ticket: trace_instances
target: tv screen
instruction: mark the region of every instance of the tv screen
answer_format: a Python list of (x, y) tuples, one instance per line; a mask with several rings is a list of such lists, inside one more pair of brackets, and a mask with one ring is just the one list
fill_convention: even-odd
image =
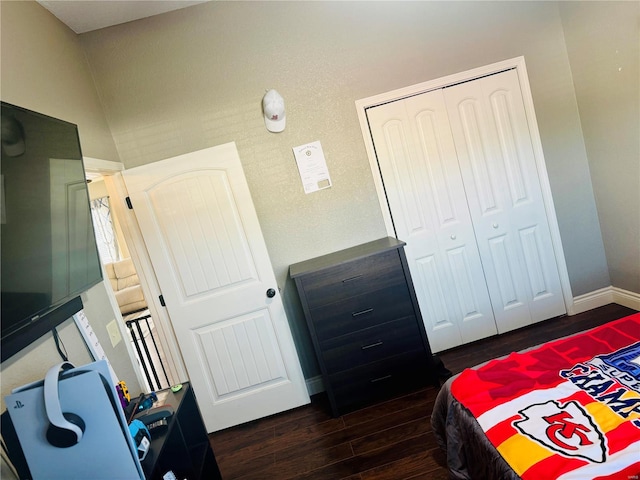
[(89, 198), (78, 134), (76, 125), (25, 109), (1, 102), (1, 140), (0, 181), (1, 299), (2, 361), (23, 348), (83, 307), (77, 296), (103, 279), (90, 212)]

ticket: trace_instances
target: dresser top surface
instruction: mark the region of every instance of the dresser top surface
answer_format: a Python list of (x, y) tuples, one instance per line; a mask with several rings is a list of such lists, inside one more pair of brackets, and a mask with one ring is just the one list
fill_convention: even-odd
[(390, 236), (328, 254), (290, 265), (290, 274), (291, 278), (295, 278), (301, 275), (307, 274), (348, 262), (356, 260), (387, 251), (403, 247), (406, 243)]

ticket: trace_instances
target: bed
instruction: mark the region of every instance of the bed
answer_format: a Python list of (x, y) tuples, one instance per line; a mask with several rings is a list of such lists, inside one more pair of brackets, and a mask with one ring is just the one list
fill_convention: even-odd
[(438, 394), (431, 419), (433, 430), (439, 444), (446, 452), (450, 477), (454, 479), (502, 480), (511, 479), (535, 480), (640, 479), (640, 312), (573, 336), (557, 340), (468, 369), (447, 381)]

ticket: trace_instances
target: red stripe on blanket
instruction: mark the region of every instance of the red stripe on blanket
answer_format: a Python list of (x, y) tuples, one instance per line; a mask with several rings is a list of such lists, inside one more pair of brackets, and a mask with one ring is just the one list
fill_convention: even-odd
[(629, 466), (623, 470), (609, 475), (599, 476), (594, 478), (593, 480), (638, 480), (640, 477), (640, 461)]
[[(638, 434), (638, 429), (629, 422), (625, 422), (616, 428), (606, 433), (608, 447), (610, 455), (616, 454), (628, 446), (628, 439)], [(638, 458), (640, 462), (640, 449), (638, 449)]]
[(506, 440), (511, 437), (515, 434), (517, 434), (517, 430), (513, 427), (512, 422), (520, 417), (518, 415), (514, 415), (508, 419), (499, 423), (486, 432), (488, 437), (491, 438), (493, 444), (497, 446), (501, 444)]

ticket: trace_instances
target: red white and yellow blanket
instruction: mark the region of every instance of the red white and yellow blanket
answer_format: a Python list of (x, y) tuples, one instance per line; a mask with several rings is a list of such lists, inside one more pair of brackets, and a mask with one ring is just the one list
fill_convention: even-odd
[(492, 361), (475, 370), (466, 370), (450, 385), (453, 396), (473, 414), (491, 442), (515, 472), (524, 480), (542, 479), (583, 480), (587, 479), (618, 480), (640, 479), (640, 314), (636, 314), (578, 335), (548, 343), (525, 353), (514, 353), (502, 359)]

